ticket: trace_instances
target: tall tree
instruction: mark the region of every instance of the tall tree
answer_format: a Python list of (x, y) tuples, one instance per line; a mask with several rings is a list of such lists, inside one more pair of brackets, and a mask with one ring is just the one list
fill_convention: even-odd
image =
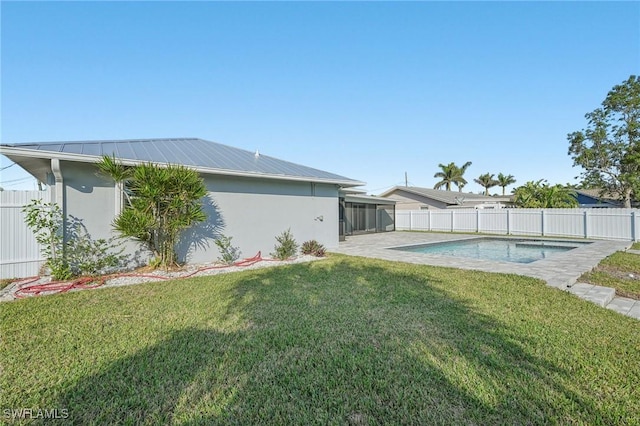
[(498, 184), (498, 186), (502, 187), (502, 194), (504, 197), (505, 193), (506, 187), (512, 184), (516, 183), (516, 181), (513, 175), (504, 175), (503, 173), (499, 173), (497, 178)]
[(468, 183), (464, 178), (463, 176), (466, 171), (468, 167), (472, 165), (472, 162), (468, 161), (462, 165), (463, 166), (458, 168), (458, 178), (456, 184), (458, 188), (458, 191), (461, 192), (463, 187)]
[(467, 183), (463, 176), (467, 168), (473, 163), (467, 162), (460, 167), (452, 162), (446, 165), (442, 164), (437, 165), (442, 170), (433, 175), (436, 178), (442, 179), (434, 185), (434, 189), (440, 189), (444, 186), (447, 191), (451, 191), (451, 185), (455, 184), (460, 192)]
[(598, 185), (605, 191), (619, 194), (626, 207), (631, 207), (632, 198), (640, 194), (640, 77), (631, 75), (629, 79), (611, 89), (600, 107), (585, 116), (588, 122), (587, 128), (567, 135), (570, 144), (569, 153), (574, 162), (574, 166), (579, 166), (584, 169), (582, 176), (585, 183), (592, 187)]
[(486, 173), (481, 175), (477, 178), (473, 180), (480, 185), (485, 188), (484, 195), (490, 195), (489, 193), (489, 189), (498, 185), (498, 181), (494, 179), (494, 174)]

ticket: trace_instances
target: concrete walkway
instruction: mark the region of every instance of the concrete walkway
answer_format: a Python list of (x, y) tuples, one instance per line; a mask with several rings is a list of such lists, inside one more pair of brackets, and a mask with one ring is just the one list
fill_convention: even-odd
[[(350, 236), (331, 252), (395, 261), (493, 272), (518, 274), (542, 279), (550, 286), (573, 293), (577, 296), (625, 315), (640, 319), (640, 301), (615, 296), (614, 289), (575, 282), (582, 274), (591, 270), (604, 258), (617, 251), (624, 251), (630, 246), (630, 242), (601, 240), (590, 240), (592, 244), (587, 244), (566, 252), (556, 253), (551, 257), (526, 264), (453, 257), (431, 254), (414, 253), (388, 249), (399, 246), (477, 238), (478, 235), (412, 232), (395, 232)], [(525, 239), (539, 239), (541, 238), (519, 237)]]

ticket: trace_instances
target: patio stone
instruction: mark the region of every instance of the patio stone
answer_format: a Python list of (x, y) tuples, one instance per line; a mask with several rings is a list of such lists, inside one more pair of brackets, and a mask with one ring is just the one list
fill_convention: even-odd
[[(640, 319), (640, 303), (636, 302), (629, 308), (629, 303), (615, 296), (615, 290), (610, 288), (575, 282), (583, 273), (591, 271), (601, 260), (617, 251), (625, 251), (629, 246), (629, 241), (595, 240), (579, 240), (583, 242), (591, 242), (568, 251), (555, 254), (547, 258), (525, 264), (438, 255), (406, 252), (389, 248), (411, 245), (486, 237), (486, 235), (422, 232), (397, 231), (393, 232), (348, 236), (333, 252), (379, 259), (429, 265), (503, 273), (510, 273), (542, 279), (550, 286), (570, 292), (584, 299), (626, 315)], [(494, 238), (510, 238), (509, 236), (495, 235)], [(528, 238), (522, 235), (514, 238)]]
[(622, 297), (616, 297), (606, 306), (607, 308), (623, 314), (627, 315), (637, 302), (636, 300), (628, 298)]

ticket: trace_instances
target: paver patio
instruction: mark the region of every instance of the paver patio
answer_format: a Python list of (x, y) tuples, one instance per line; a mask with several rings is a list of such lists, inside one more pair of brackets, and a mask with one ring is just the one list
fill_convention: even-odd
[[(349, 236), (333, 252), (351, 255), (420, 264), (468, 269), (490, 272), (518, 274), (542, 279), (550, 286), (570, 292), (580, 297), (623, 314), (640, 319), (640, 301), (616, 297), (612, 290), (605, 287), (576, 284), (576, 280), (584, 273), (594, 268), (601, 260), (617, 251), (628, 249), (632, 243), (625, 241), (599, 240), (588, 240), (592, 244), (586, 244), (566, 252), (556, 253), (548, 258), (525, 264), (428, 254), (407, 252), (388, 249), (399, 246), (478, 238), (478, 235), (396, 231), (394, 232)], [(535, 238), (518, 236), (513, 238)], [(502, 235), (495, 238), (507, 238)]]

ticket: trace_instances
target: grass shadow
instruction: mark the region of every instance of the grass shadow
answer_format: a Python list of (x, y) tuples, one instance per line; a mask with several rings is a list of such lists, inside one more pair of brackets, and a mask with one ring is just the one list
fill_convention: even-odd
[(505, 284), (510, 277), (464, 271), (453, 288), (447, 269), (334, 256), (329, 260), (237, 274), (221, 317), (241, 317), (242, 327), (225, 331), (197, 318), (206, 317), (211, 302), (211, 277), (175, 282), (176, 287), (202, 288), (185, 303), (184, 316), (192, 316), (191, 325), (168, 333), (167, 337), (132, 355), (115, 360), (93, 375), (85, 377), (59, 393), (58, 406), (67, 407), (75, 423), (143, 424), (176, 423), (192, 425), (277, 423), (352, 424), (531, 424), (568, 423), (617, 424), (630, 420), (632, 410), (602, 408), (594, 385), (572, 382), (574, 371), (544, 351), (545, 330), (531, 328), (528, 335), (518, 326), (486, 313), (472, 296), (474, 289), (490, 293), (493, 284)]

